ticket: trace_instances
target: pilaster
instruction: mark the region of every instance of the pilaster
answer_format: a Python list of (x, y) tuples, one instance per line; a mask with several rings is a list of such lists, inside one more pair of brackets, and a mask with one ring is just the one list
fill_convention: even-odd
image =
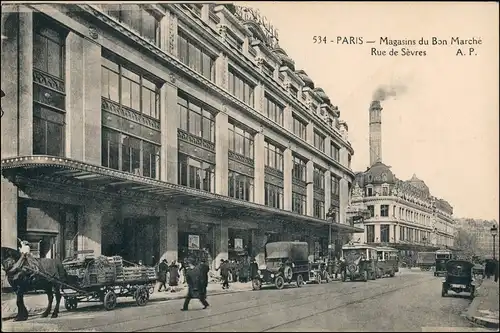
[(172, 209), (168, 209), (166, 215), (161, 217), (160, 218), (160, 261), (166, 259), (169, 263), (173, 261), (177, 261), (178, 257), (178, 212)]
[(18, 201), (18, 194), (16, 186), (1, 176), (1, 229), (2, 227), (1, 236), (1, 240), (2, 246), (17, 249), (17, 223)]
[(314, 165), (313, 161), (308, 161), (306, 165), (306, 183), (307, 189), (306, 187), (307, 195), (307, 215), (309, 216), (313, 216), (314, 214), (314, 209), (313, 205), (314, 199), (313, 184), (314, 170)]
[(177, 184), (178, 180), (178, 141), (177, 137), (178, 119), (179, 115), (177, 102), (178, 98), (178, 90), (176, 84), (175, 86), (176, 78), (172, 72), (170, 75), (170, 81), (164, 84), (160, 90), (160, 124), (161, 132), (160, 171), (160, 179), (172, 183)]
[(224, 195), (228, 196), (228, 125), (228, 117), (227, 113), (223, 112), (219, 112), (215, 118), (215, 149), (216, 155), (215, 178), (215, 190), (217, 194)]
[[(32, 10), (24, 6), (20, 6), (18, 16), (19, 23), (18, 48), (18, 109), (17, 107), (18, 115), (19, 138), (23, 138), (18, 142), (18, 151), (19, 155), (31, 155), (33, 152), (33, 15)], [(15, 112), (13, 109), (11, 112)]]
[(380, 235), (381, 227), (380, 229), (380, 224), (378, 223), (377, 222), (374, 226), (375, 238), (375, 242), (378, 243), (381, 241)]
[(293, 115), (292, 108), (290, 105), (287, 105), (284, 109), (283, 114), (284, 128), (291, 132), (293, 132), (293, 118), (292, 113)]
[(264, 85), (260, 83), (255, 87), (254, 92), (254, 108), (259, 112), (265, 114), (265, 103), (264, 105), (265, 99), (265, 90)]
[[(329, 170), (326, 170), (325, 173), (325, 184), (324, 188), (325, 196), (324, 201), (325, 199), (325, 215), (327, 214), (330, 208), (331, 204), (331, 174)], [(337, 221), (332, 221), (335, 222)]]
[(215, 72), (216, 78), (215, 83), (220, 87), (226, 90), (229, 90), (228, 79), (229, 79), (228, 74), (228, 61), (227, 56), (223, 53), (221, 52), (217, 58), (215, 62)]
[(177, 40), (178, 36), (177, 31), (178, 21), (177, 16), (173, 13), (168, 10), (166, 14), (160, 22), (160, 48), (164, 51), (172, 55), (177, 57), (178, 53), (177, 46)]
[(254, 189), (255, 193), (254, 202), (260, 204), (265, 204), (265, 138), (263, 133), (257, 133), (254, 138), (254, 159), (255, 167), (254, 176), (255, 174), (254, 183)]
[(84, 72), (83, 70), (84, 83), (83, 88), (85, 129), (84, 136), (85, 151), (84, 159), (86, 162), (101, 165), (101, 133), (102, 129), (101, 94), (101, 47), (99, 44), (83, 39), (83, 62)]
[(284, 210), (292, 211), (292, 177), (293, 161), (292, 150), (288, 147), (284, 152), (284, 157), (283, 155), (284, 163), (283, 173), (284, 181)]
[(347, 207), (349, 203), (349, 187), (347, 179), (344, 178), (346, 177), (342, 177), (339, 181), (339, 214), (340, 222), (343, 223), (347, 223), (347, 217), (346, 215)]
[(105, 220), (107, 203), (103, 203), (91, 202), (84, 206), (83, 210), (83, 214), (80, 215), (78, 219), (78, 250), (94, 250), (93, 255), (98, 256), (102, 254), (102, 228), (104, 220)]
[(306, 127), (306, 142), (312, 145), (314, 144), (314, 124), (311, 122), (309, 122)]
[(228, 227), (222, 223), (215, 227), (215, 264), (218, 268), (221, 259), (228, 260), (228, 238), (229, 240)]

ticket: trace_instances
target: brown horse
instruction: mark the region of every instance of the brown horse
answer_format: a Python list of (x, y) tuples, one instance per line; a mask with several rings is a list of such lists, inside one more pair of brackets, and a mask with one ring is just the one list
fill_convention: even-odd
[(51, 318), (58, 318), (61, 295), (61, 282), (65, 283), (67, 280), (67, 274), (60, 260), (56, 259), (43, 258), (39, 259), (35, 258), (30, 255), (23, 255), (17, 250), (5, 247), (1, 247), (1, 264), (6, 274), (9, 283), (15, 292), (17, 297), (17, 302), (18, 312), (15, 321), (23, 321), (28, 319), (28, 312), (24, 303), (24, 294), (29, 291), (38, 290), (44, 290), (48, 298), (48, 306), (40, 317), (47, 317), (52, 310), (52, 305), (55, 293), (56, 303)]

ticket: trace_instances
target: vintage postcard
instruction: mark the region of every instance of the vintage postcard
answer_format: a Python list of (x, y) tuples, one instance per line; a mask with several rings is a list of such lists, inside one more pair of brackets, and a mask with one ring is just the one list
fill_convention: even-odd
[(224, 331), (423, 332), (498, 331), (499, 83), (499, 6), (497, 2), (322, 2), (86, 1), (3, 1), (1, 7), (1, 198), (2, 332)]

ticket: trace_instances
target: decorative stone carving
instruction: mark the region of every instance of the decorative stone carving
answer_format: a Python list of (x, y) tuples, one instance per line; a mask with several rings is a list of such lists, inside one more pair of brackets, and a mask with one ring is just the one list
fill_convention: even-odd
[(221, 38), (225, 40), (227, 32), (228, 27), (224, 24), (218, 24), (217, 27), (217, 31), (221, 37)]
[(228, 87), (228, 59), (226, 55), (224, 53), (222, 56), (222, 73), (221, 82), (223, 87), (227, 89)]
[(169, 75), (169, 78), (170, 82), (174, 83), (176, 82), (176, 78), (175, 74), (171, 72)]
[(176, 37), (177, 31), (175, 22), (176, 20), (176, 16), (171, 11), (168, 16), (169, 23), (168, 28), (168, 52), (172, 54), (177, 54), (175, 53), (176, 43)]
[(247, 157), (229, 150), (228, 153), (228, 158), (242, 163), (253, 167), (254, 163), (253, 159)]
[(160, 130), (160, 120), (154, 120), (139, 113), (130, 109), (123, 107), (116, 103), (105, 98), (101, 98), (101, 108), (106, 111), (127, 119), (141, 124), (156, 130)]
[(90, 26), (89, 29), (89, 36), (93, 39), (98, 39), (98, 34), (97, 30), (94, 26)]
[(33, 80), (34, 82), (48, 87), (63, 93), (65, 92), (65, 86), (62, 80), (60, 80), (51, 76), (46, 75), (46, 74), (41, 72), (34, 69), (33, 72)]
[(363, 196), (363, 191), (361, 187), (356, 183), (353, 188), (352, 191), (352, 198), (362, 198)]
[(178, 138), (191, 144), (199, 146), (210, 151), (215, 152), (215, 144), (202, 138), (198, 137), (195, 136), (190, 133), (184, 131), (180, 129), (178, 129)]
[(269, 174), (279, 178), (283, 178), (283, 172), (279, 170), (269, 167), (270, 166), (265, 166), (265, 172)]

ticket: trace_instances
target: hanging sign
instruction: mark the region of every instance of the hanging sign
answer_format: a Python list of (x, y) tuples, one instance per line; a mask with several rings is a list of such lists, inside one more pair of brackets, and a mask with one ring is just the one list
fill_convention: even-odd
[(200, 248), (200, 240), (198, 235), (189, 235), (188, 240), (188, 248), (191, 250), (196, 250)]

